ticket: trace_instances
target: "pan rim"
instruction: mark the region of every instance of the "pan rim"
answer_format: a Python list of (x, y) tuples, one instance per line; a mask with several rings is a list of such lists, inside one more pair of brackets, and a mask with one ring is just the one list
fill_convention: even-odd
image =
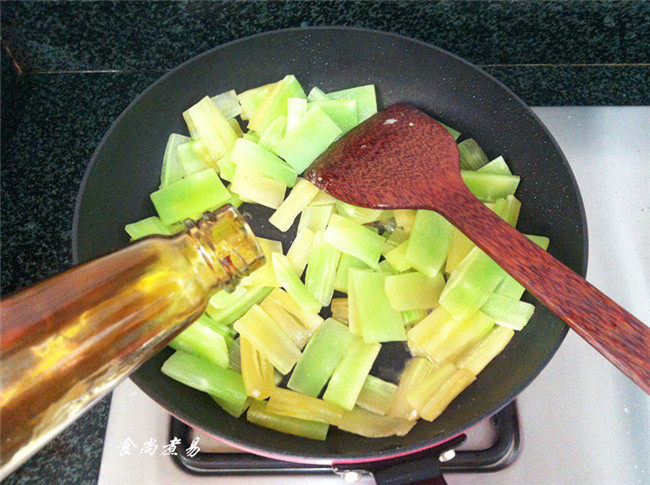
[[(522, 99), (500, 81), (477, 66), (452, 53), (429, 43), (400, 34), (373, 29), (345, 26), (315, 26), (286, 28), (250, 35), (221, 44), (194, 56), (168, 71), (152, 83), (132, 100), (113, 122), (98, 144), (88, 164), (81, 181), (75, 203), (71, 234), (72, 257), (74, 266), (80, 264), (78, 243), (79, 239), (79, 224), (81, 205), (86, 190), (86, 186), (94, 167), (95, 163), (105, 144), (121, 121), (139, 102), (145, 96), (159, 84), (186, 67), (215, 52), (243, 42), (265, 36), (274, 36), (292, 32), (328, 31), (354, 32), (384, 36), (397, 40), (413, 43), (421, 47), (433, 50), (450, 57), (481, 75), (486, 77), (503, 90), (526, 112), (544, 133), (567, 171), (573, 193), (576, 198), (582, 226), (583, 248), (580, 275), (584, 277), (587, 271), (588, 255), (588, 229), (583, 200), (572, 169), (556, 140), (539, 118), (526, 104)], [(568, 332), (568, 327), (565, 323), (560, 337), (555, 345), (538, 367), (518, 386), (512, 390), (511, 397), (483, 413), (464, 425), (429, 440), (410, 445), (362, 454), (326, 454), (315, 456), (309, 453), (294, 453), (280, 454), (277, 449), (266, 446), (256, 446), (260, 453), (289, 461), (293, 459), (306, 463), (322, 463), (326, 461), (333, 463), (359, 462), (391, 458), (397, 454), (402, 455), (414, 452), (448, 440), (497, 412), (517, 397), (542, 371), (558, 350)], [(156, 395), (138, 378), (132, 375), (131, 378), (139, 388), (170, 414), (178, 415), (159, 402)], [(250, 445), (244, 440), (229, 436), (225, 440), (234, 446), (245, 448), (250, 451)], [(179, 417), (182, 421), (200, 429), (193, 419)]]

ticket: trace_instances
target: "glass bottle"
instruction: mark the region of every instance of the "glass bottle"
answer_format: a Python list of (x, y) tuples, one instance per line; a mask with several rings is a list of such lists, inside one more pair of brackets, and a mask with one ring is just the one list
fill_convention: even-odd
[(212, 294), (220, 289), (233, 287), (241, 278), (263, 264), (264, 256), (253, 234), (241, 215), (228, 204), (216, 212), (206, 214), (198, 222), (186, 221), (186, 231), (175, 236), (147, 238), (117, 252), (77, 267), (0, 302), (0, 478), (11, 472), (135, 369), (158, 352), (184, 328), (203, 313)]

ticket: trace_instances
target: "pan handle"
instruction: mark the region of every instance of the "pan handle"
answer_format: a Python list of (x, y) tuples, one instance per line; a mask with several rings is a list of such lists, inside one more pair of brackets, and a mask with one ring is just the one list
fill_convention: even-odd
[(447, 485), (442, 475), (440, 458), (447, 450), (452, 450), (461, 445), (466, 439), (466, 435), (462, 434), (425, 450), (390, 459), (381, 460), (372, 462), (348, 464), (339, 462), (335, 468), (336, 473), (344, 473), (349, 470), (360, 470), (371, 473), (378, 485), (399, 485), (414, 484)]

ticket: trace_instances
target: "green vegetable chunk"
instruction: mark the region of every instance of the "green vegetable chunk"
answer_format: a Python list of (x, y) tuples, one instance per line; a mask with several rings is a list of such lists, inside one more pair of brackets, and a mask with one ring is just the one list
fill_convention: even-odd
[(223, 399), (216, 396), (211, 396), (216, 403), (225, 411), (233, 417), (238, 418), (242, 416), (244, 412), (248, 409), (252, 401), (250, 397), (242, 404)]
[(444, 278), (440, 272), (436, 274), (433, 279), (419, 272), (412, 272), (388, 276), (385, 282), (385, 292), (392, 307), (396, 310), (401, 311), (417, 309), (427, 309), (437, 306), (440, 294), (445, 285)]
[(186, 122), (192, 138), (196, 139), (200, 138), (205, 143), (210, 154), (214, 162), (226, 154), (234, 145), (237, 138), (237, 135), (222, 113), (208, 96), (207, 96), (183, 113)]
[(534, 312), (535, 307), (528, 303), (499, 294), (493, 293), (481, 307), (481, 312), (493, 318), (497, 324), (516, 330), (521, 330), (528, 323)]
[(219, 207), (230, 198), (230, 194), (223, 184), (214, 170), (208, 169), (190, 176), (158, 190), (151, 194), (151, 199), (163, 223), (169, 225), (179, 222), (185, 219), (200, 216), (204, 211)]
[(259, 87), (248, 90), (237, 95), (237, 100), (239, 101), (241, 108), (241, 116), (242, 120), (249, 120), (257, 110), (260, 105), (274, 87), (276, 83), (271, 83)]
[(234, 174), (231, 187), (232, 191), (237, 194), (248, 202), (254, 202), (272, 208), (277, 209), (283, 201), (286, 190), (286, 186), (284, 182), (266, 176), (261, 172), (239, 165), (237, 165)]
[(356, 126), (359, 122), (359, 119), (357, 109), (357, 101), (350, 99), (340, 99), (338, 100), (326, 100), (313, 102), (310, 106), (310, 110), (313, 106), (317, 106), (320, 108), (336, 123), (343, 133), (345, 133)]
[(287, 387), (297, 392), (314, 397), (318, 396), (349, 348), (354, 338), (346, 326), (333, 319), (329, 318), (321, 325), (307, 344), (288, 382)]
[(483, 202), (491, 202), (497, 199), (506, 197), (510, 195), (514, 195), (520, 181), (520, 177), (512, 175), (499, 175), (488, 173), (483, 173), (466, 170), (461, 170), (461, 175), (465, 183), (473, 194)]
[(292, 75), (288, 75), (280, 81), (274, 84), (268, 94), (260, 104), (250, 119), (248, 128), (261, 134), (267, 126), (275, 119), (279, 116), (287, 116), (287, 100), (290, 98), (307, 98), (297, 79)]
[(392, 308), (385, 293), (385, 286), (386, 274), (382, 273), (354, 269), (349, 272), (349, 287), (355, 287), (348, 299), (354, 299), (354, 305), (358, 313), (359, 323), (363, 340), (368, 343), (406, 340), (406, 334), (404, 328), (404, 324), (401, 313)]
[(381, 345), (378, 343), (367, 343), (355, 337), (347, 352), (334, 371), (326, 390), (323, 396), (323, 400), (339, 406), (347, 410), (352, 410), (365, 381), (379, 352)]
[(364, 226), (357, 224), (342, 217), (337, 214), (333, 214), (330, 219), (328, 226), (324, 234), (325, 241), (329, 243), (343, 253), (353, 256), (370, 266), (376, 268), (379, 260), (384, 242), (384, 238)]
[(162, 222), (159, 217), (154, 216), (129, 224), (125, 226), (125, 230), (130, 236), (132, 241), (151, 235), (172, 235), (172, 230)]
[(500, 156), (483, 166), (476, 171), (479, 173), (486, 173), (500, 175), (513, 175), (509, 168), (502, 156)]
[(182, 351), (177, 351), (166, 360), (161, 369), (165, 375), (186, 385), (194, 388), (235, 404), (243, 405), (248, 398), (241, 375), (229, 369), (220, 367), (201, 357)]
[(348, 254), (342, 254), (338, 267), (334, 286), (335, 290), (347, 293), (348, 292), (349, 272), (352, 268), (361, 269), (369, 269), (368, 265), (359, 259)]
[(180, 134), (172, 133), (169, 137), (165, 150), (162, 167), (161, 176), (161, 181), (160, 188), (164, 187), (180, 180), (184, 176), (183, 169), (179, 161), (177, 151), (178, 146), (190, 140), (190, 138)]
[(230, 325), (241, 317), (254, 305), (258, 303), (268, 296), (274, 288), (270, 287), (254, 287), (247, 290), (245, 294), (240, 297), (237, 301), (226, 307), (222, 308), (215, 308), (208, 304), (206, 311), (209, 316), (216, 321), (226, 325)]
[(358, 397), (356, 405), (371, 412), (382, 415), (385, 415), (389, 408), (396, 393), (397, 389), (396, 385), (371, 375), (368, 375), (363, 385), (360, 393)]
[(453, 226), (441, 215), (432, 211), (418, 210), (416, 216), (414, 225), (409, 238), (406, 253), (406, 259), (413, 267), (429, 277), (435, 277), (441, 270), (451, 246), (453, 231)]
[(274, 367), (283, 374), (289, 373), (302, 354), (290, 338), (266, 312), (257, 305), (254, 305), (245, 315), (235, 322), (234, 329), (254, 346), (265, 359), (272, 363)]
[(199, 321), (196, 321), (173, 339), (169, 344), (172, 348), (190, 353), (206, 359), (220, 367), (228, 368), (228, 349), (224, 337), (209, 327), (203, 324)]
[(323, 305), (312, 295), (302, 282), (291, 266), (285, 255), (276, 253), (275, 252), (272, 256), (272, 263), (279, 283), (300, 306), (305, 312), (312, 313), (318, 313)]
[(466, 170), (477, 170), (488, 163), (488, 157), (473, 139), (466, 139), (458, 144), (458, 148), (460, 157), (460, 168)]
[(329, 99), (340, 100), (354, 99), (357, 103), (358, 122), (362, 122), (377, 112), (377, 103), (374, 85), (365, 85), (328, 93), (327, 96)]
[[(177, 157), (183, 173), (183, 176), (186, 177), (210, 168), (214, 168), (215, 165), (209, 154), (207, 160), (203, 157), (204, 153), (202, 153), (206, 146), (200, 139), (192, 140), (177, 147)], [(219, 167), (219, 162), (215, 166)]]
[(295, 185), (297, 178), (296, 172), (282, 160), (272, 153), (266, 150), (256, 143), (240, 138), (236, 142), (233, 150), (230, 155), (230, 161), (240, 167), (257, 171), (268, 177), (281, 181), (287, 186), (292, 187)]
[(413, 427), (416, 421), (408, 421), (397, 417), (380, 415), (366, 410), (359, 407), (356, 407), (346, 413), (337, 425), (338, 428), (348, 432), (371, 438), (376, 438), (394, 436), (405, 436)]
[(295, 169), (296, 173), (301, 173), (336, 139), (341, 133), (341, 129), (325, 113), (319, 106), (313, 106), (298, 121), (291, 131), (286, 133), (284, 137), (274, 146), (274, 151)]
[(268, 404), (266, 401), (261, 401), (253, 400), (247, 412), (247, 420), (255, 424), (281, 432), (318, 440), (325, 440), (329, 426), (328, 424), (268, 413), (266, 409)]
[(309, 255), (305, 279), (305, 285), (307, 289), (320, 303), (323, 306), (329, 306), (333, 295), (336, 273), (341, 254), (338, 250), (328, 243), (323, 240), (323, 233), (319, 232), (315, 236), (310, 254)]

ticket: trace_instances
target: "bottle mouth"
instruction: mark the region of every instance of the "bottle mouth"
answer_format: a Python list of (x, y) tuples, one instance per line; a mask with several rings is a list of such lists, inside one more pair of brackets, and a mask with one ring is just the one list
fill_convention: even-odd
[(204, 213), (196, 222), (190, 219), (184, 221), (187, 232), (195, 242), (198, 250), (213, 271), (226, 274), (223, 283), (226, 288), (232, 289), (241, 279), (260, 267), (265, 263), (265, 256), (253, 232), (241, 213), (229, 203), (216, 210)]

